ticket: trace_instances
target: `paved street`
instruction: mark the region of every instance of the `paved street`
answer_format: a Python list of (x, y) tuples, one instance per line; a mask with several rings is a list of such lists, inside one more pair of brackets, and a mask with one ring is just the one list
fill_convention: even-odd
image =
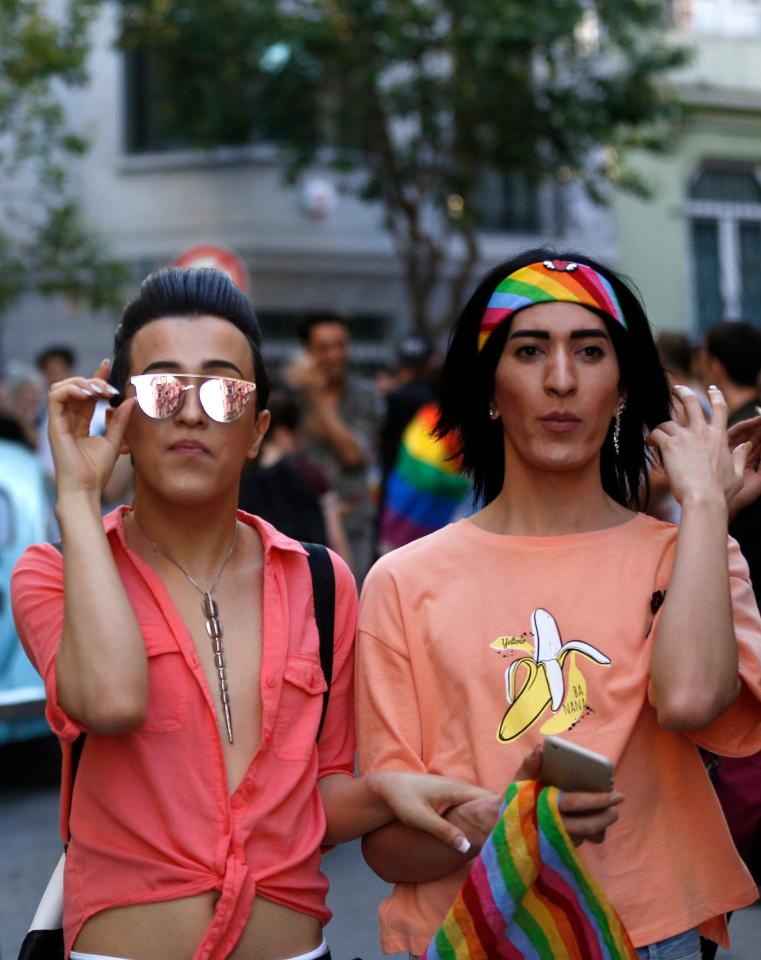
[[(59, 855), (57, 827), (57, 746), (51, 739), (26, 746), (0, 747), (0, 957), (4, 960), (14, 960), (44, 883)], [(376, 907), (387, 887), (364, 866), (356, 843), (335, 849), (325, 860), (325, 869), (331, 880), (330, 905), (336, 915), (326, 931), (336, 960), (360, 957), (364, 960), (380, 960), (381, 955), (377, 945)], [(755, 906), (737, 914), (732, 923), (734, 942), (732, 951), (720, 951), (717, 960), (759, 960), (761, 936), (761, 907)]]

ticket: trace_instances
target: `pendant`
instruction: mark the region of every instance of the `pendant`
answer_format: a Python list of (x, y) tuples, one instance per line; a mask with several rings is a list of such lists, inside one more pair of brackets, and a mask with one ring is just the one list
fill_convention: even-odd
[(222, 639), (223, 635), (222, 626), (218, 616), (218, 605), (209, 592), (205, 592), (201, 606), (206, 620), (206, 631), (213, 644), (214, 658), (219, 684), (219, 690), (225, 721), (229, 744), (233, 743), (232, 723), (229, 698), (227, 687)]

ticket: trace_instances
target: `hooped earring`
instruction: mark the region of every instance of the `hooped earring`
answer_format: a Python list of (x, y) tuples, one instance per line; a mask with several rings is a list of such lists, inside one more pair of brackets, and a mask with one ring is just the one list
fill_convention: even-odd
[(616, 456), (618, 457), (620, 453), (620, 444), (621, 422), (622, 415), (625, 409), (625, 403), (621, 402), (618, 407), (615, 414), (612, 440)]
[(494, 403), (490, 403), (488, 411), (489, 418), (493, 421), (497, 419), (499, 415), (499, 413)]

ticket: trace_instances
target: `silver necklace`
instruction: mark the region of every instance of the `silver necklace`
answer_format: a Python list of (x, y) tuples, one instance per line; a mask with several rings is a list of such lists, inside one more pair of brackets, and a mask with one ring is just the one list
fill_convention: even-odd
[(234, 550), (237, 539), (238, 525), (236, 521), (232, 540), (215, 579), (207, 591), (172, 557), (161, 548), (143, 529), (137, 520), (133, 510), (131, 516), (138, 531), (154, 550), (177, 567), (186, 578), (203, 597), (201, 607), (206, 621), (205, 625), (207, 633), (213, 644), (214, 660), (219, 683), (219, 690), (229, 743), (233, 744), (233, 735), (230, 702), (227, 686), (223, 646), (223, 632), (218, 610), (218, 605), (212, 595)]

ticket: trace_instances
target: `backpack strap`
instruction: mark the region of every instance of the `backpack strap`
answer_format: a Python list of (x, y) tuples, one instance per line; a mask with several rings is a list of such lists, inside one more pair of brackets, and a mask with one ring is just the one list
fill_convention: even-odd
[[(74, 789), (75, 781), (80, 760), (86, 739), (86, 735), (83, 731), (71, 745), (71, 786), (69, 798), (69, 822), (71, 817), (71, 809), (73, 801)], [(65, 850), (68, 846), (68, 842), (70, 839), (70, 826), (67, 822), (67, 841), (65, 845)]]
[(301, 542), (307, 551), (313, 591), (316, 626), (318, 630), (321, 667), (328, 687), (323, 696), (323, 704), (316, 739), (319, 740), (326, 716), (332, 679), (334, 642), (335, 600), (335, 575), (332, 562), (327, 548), (320, 544)]

